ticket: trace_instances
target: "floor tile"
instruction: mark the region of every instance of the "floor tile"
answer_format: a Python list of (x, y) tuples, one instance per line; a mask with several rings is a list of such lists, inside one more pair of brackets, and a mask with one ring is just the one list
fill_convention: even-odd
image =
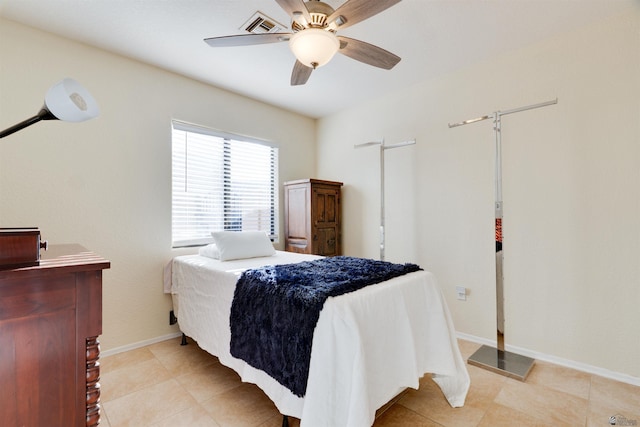
[(545, 362), (537, 361), (534, 366), (526, 381), (527, 383), (541, 385), (585, 399), (589, 398), (590, 387), (591, 383), (591, 375), (580, 371)]
[(585, 426), (588, 410), (588, 400), (584, 399), (540, 385), (525, 383), (509, 378), (494, 401), (499, 404), (532, 416), (549, 425)]
[(489, 408), (478, 425), (478, 427), (537, 427), (548, 426), (548, 424), (536, 418), (515, 410), (496, 403), (493, 403)]
[(409, 389), (406, 389), (400, 393), (393, 398), (388, 402), (376, 411), (376, 418), (380, 417), (381, 415), (394, 405), (401, 399), (405, 396)]
[(154, 385), (105, 403), (102, 405), (109, 419), (111, 427), (121, 427), (128, 426), (135, 427), (148, 426), (198, 404), (174, 379)]
[(104, 408), (101, 408), (100, 419), (99, 426), (102, 427), (111, 427), (107, 416), (104, 410)]
[(216, 395), (236, 387), (242, 384), (240, 378), (236, 372), (218, 362), (217, 362), (195, 368), (192, 372), (182, 375), (176, 377), (177, 381), (199, 402), (207, 400)]
[[(590, 404), (588, 418), (588, 426), (602, 426), (604, 422), (609, 423), (609, 418), (617, 415), (619, 419), (626, 419), (629, 425), (636, 425), (640, 426), (640, 387), (635, 386), (593, 375), (591, 383)], [(625, 425), (619, 422), (618, 425)]]
[(409, 426), (416, 427), (439, 427), (441, 425), (423, 416), (418, 414), (403, 406), (398, 404), (393, 406), (374, 422), (373, 427), (405, 427)]
[(191, 407), (150, 426), (151, 427), (221, 427), (201, 406), (197, 405), (198, 406)]
[(243, 383), (240, 386), (219, 394), (208, 400), (200, 403), (203, 408), (208, 412), (221, 427), (253, 427), (265, 422), (279, 415), (275, 406), (258, 387), (252, 384)]
[[(281, 427), (283, 422), (283, 416), (279, 414), (273, 417), (262, 423), (257, 427)], [(292, 417), (288, 417), (288, 423), (289, 427), (300, 427), (300, 420), (296, 418)]]
[(399, 401), (400, 404), (444, 426), (460, 427), (471, 426), (477, 426), (505, 381), (505, 377), (469, 365), (469, 371), (471, 378), (471, 386), (464, 407), (460, 408), (452, 408), (446, 400), (438, 386), (427, 376), (422, 379), (418, 390), (409, 390), (405, 396)]
[(614, 409), (631, 412), (640, 413), (640, 387), (593, 375), (590, 398), (593, 403), (610, 406)]
[(196, 371), (199, 368), (214, 363), (218, 363), (216, 358), (198, 347), (194, 342), (186, 346), (181, 346), (177, 343), (180, 341), (176, 341), (176, 346), (161, 346), (157, 345), (150, 348), (156, 357), (173, 376), (182, 375)]
[(458, 340), (458, 345), (462, 356), (465, 361), (476, 351), (481, 347), (481, 345), (476, 343), (459, 339)]
[(188, 349), (193, 348), (194, 341), (190, 339), (187, 341), (188, 345), (184, 346), (180, 345), (181, 343), (181, 337), (177, 337), (171, 339), (152, 344), (146, 347), (150, 351), (156, 356), (164, 354), (172, 353), (178, 351), (182, 349)]
[(156, 359), (152, 359), (121, 367), (112, 371), (102, 369), (100, 381), (101, 387), (101, 402), (107, 402), (116, 399), (125, 395), (165, 381), (172, 377), (168, 370)]
[(154, 354), (150, 351), (148, 347), (144, 347), (128, 351), (105, 357), (100, 358), (101, 373), (104, 372), (112, 372), (123, 367), (128, 367), (135, 364), (146, 361), (151, 360), (155, 358)]

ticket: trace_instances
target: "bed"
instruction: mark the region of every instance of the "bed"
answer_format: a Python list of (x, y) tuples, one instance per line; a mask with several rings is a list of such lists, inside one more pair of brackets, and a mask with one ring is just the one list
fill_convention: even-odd
[(326, 300), (314, 331), (306, 394), (300, 398), (267, 374), (232, 356), (230, 350), (230, 312), (237, 280), (243, 271), (267, 265), (287, 264), (320, 258), (316, 256), (274, 251), (276, 255), (226, 261), (199, 255), (178, 256), (171, 261), (170, 283), (165, 283), (165, 291), (171, 292), (181, 332), (196, 341), (201, 348), (218, 358), (221, 363), (236, 371), (244, 382), (255, 383), (271, 399), (282, 414), (301, 419), (301, 426), (372, 426), (376, 410), (408, 387), (418, 389), (419, 379), (426, 373), (430, 373), (452, 407), (463, 406), (469, 386), (469, 377), (458, 347), (450, 314), (434, 276), (426, 271), (417, 271)]

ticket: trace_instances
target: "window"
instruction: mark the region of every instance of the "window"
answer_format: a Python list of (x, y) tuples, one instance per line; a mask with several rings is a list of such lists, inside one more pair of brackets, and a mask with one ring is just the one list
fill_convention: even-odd
[(212, 242), (211, 232), (225, 230), (263, 230), (275, 241), (278, 235), (278, 148), (265, 142), (256, 139), (223, 133), (173, 120), (172, 144), (172, 247), (200, 245)]

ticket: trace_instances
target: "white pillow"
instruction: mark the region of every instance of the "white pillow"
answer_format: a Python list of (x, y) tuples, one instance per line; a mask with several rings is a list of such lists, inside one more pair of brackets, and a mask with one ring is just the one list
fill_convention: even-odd
[(215, 259), (219, 259), (220, 257), (219, 251), (216, 245), (214, 244), (209, 244), (207, 245), (199, 248), (199, 255), (202, 256), (211, 258)]
[(211, 233), (219, 252), (219, 259), (222, 261), (238, 259), (251, 258), (275, 255), (275, 250), (269, 238), (265, 232), (259, 231), (220, 231)]

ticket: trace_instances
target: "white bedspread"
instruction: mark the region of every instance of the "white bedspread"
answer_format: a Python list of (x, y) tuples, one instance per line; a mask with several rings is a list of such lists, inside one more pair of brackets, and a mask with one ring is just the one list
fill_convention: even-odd
[(231, 356), (229, 316), (236, 281), (243, 270), (264, 265), (297, 262), (318, 257), (277, 251), (276, 256), (224, 262), (196, 255), (176, 257), (173, 261), (171, 290), (181, 331), (196, 340), (201, 348), (218, 357), (220, 362), (238, 372), (243, 381), (257, 384), (273, 402), (282, 414), (301, 418), (301, 426), (372, 426), (377, 409), (407, 387), (418, 388), (418, 379), (430, 372), (452, 407), (463, 406), (470, 382), (466, 368), (459, 351), (449, 311), (433, 274), (423, 271), (412, 273), (338, 297), (330, 297), (323, 307), (314, 334), (306, 397), (300, 399), (268, 375)]

